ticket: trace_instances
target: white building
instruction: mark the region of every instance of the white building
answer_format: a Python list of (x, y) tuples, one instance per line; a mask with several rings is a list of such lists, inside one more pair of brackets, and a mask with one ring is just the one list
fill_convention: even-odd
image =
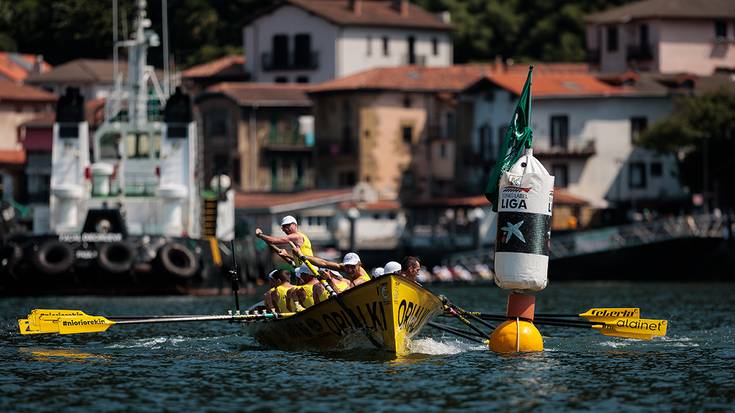
[(691, 73), (699, 75), (710, 75), (718, 69), (728, 71), (735, 70), (735, 0), (701, 0), (693, 1), (647, 0), (629, 4), (587, 16), (587, 45), (592, 62), (597, 63), (602, 72), (622, 72), (628, 68), (665, 73)]
[[(665, 155), (637, 148), (633, 143), (634, 138), (647, 126), (671, 112), (672, 102), (666, 89), (662, 87), (649, 90), (612, 86), (587, 73), (583, 64), (576, 70), (571, 64), (566, 70), (545, 70), (543, 66), (536, 68), (533, 78), (533, 99), (531, 120), (534, 133), (534, 154), (556, 178), (555, 186), (589, 202), (592, 207), (603, 208), (613, 205), (634, 205), (645, 202), (681, 199), (685, 192), (679, 183), (677, 162), (673, 155)], [(466, 168), (457, 175), (465, 174), (479, 186), (486, 177), (489, 166), (495, 163), (501, 141), (526, 78), (526, 68), (514, 69), (504, 72), (493, 72), (466, 89), (462, 100), (473, 103), (473, 120), (465, 150), (460, 146), (457, 152), (467, 154), (457, 158), (458, 168)]]
[(303, 83), (318, 83), (373, 68), (405, 65), (450, 66), (454, 57), (450, 35), (452, 28), (447, 14), (440, 16), (432, 14), (405, 0), (382, 1), (344, 0), (286, 0), (273, 6), (254, 16), (244, 29), (245, 68), (254, 82)]

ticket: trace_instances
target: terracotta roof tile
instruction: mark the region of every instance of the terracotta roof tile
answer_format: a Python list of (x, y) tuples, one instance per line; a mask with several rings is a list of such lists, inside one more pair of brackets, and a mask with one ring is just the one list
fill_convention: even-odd
[(240, 192), (235, 194), (235, 206), (239, 209), (268, 209), (273, 210), (281, 208), (288, 210), (288, 206), (296, 206), (308, 203), (320, 204), (320, 202), (333, 203), (344, 202), (352, 197), (353, 191), (351, 188), (343, 188), (339, 189), (333, 189), (311, 190), (298, 192), (288, 193), (254, 192)]
[(56, 95), (34, 87), (24, 85), (20, 85), (6, 80), (0, 80), (0, 101), (27, 102), (53, 102), (57, 100)]
[(475, 196), (467, 196), (445, 197), (426, 199), (411, 200), (404, 203), (406, 206), (415, 208), (432, 207), (485, 207), (490, 205), (490, 203), (484, 195), (477, 195)]
[(553, 201), (554, 205), (587, 205), (590, 203), (588, 201), (582, 198), (573, 195), (569, 193), (566, 189), (560, 188), (554, 188), (554, 196)]
[(307, 11), (337, 25), (344, 26), (366, 26), (419, 28), (441, 30), (453, 30), (453, 25), (444, 22), (436, 15), (408, 2), (407, 14), (403, 15), (398, 9), (392, 6), (393, 1), (357, 0), (360, 5), (360, 13), (356, 13), (350, 6), (350, 0), (285, 0), (253, 16), (252, 21), (261, 15), (272, 11), (285, 4), (289, 4)]
[(224, 74), (228, 75), (235, 74), (245, 74), (244, 66), (245, 62), (245, 57), (241, 54), (237, 55), (233, 55), (225, 56), (203, 64), (192, 67), (182, 72), (182, 78), (191, 78), (212, 77)]
[[(30, 54), (23, 54), (8, 52), (0, 52), (0, 76), (3, 76), (12, 81), (20, 82), (26, 79), (33, 69), (36, 62), (37, 56)], [(47, 72), (53, 68), (47, 63), (42, 61), (40, 68), (42, 73)]]
[(401, 208), (400, 202), (393, 200), (380, 200), (372, 202), (358, 202), (354, 201), (342, 202), (339, 206), (340, 209), (350, 209), (348, 208), (356, 207), (361, 210), (370, 211), (376, 211), (397, 210)]
[[(91, 83), (100, 84), (113, 84), (113, 78), (114, 64), (113, 60), (85, 59), (76, 59), (54, 67), (53, 69), (45, 73), (29, 75), (25, 82), (34, 84), (55, 83), (76, 83), (87, 84)], [(124, 78), (127, 78), (127, 61), (120, 61), (118, 71), (122, 74)], [(156, 71), (158, 78), (162, 81), (162, 72)]]
[(197, 102), (213, 94), (223, 94), (231, 98), (241, 106), (252, 106), (275, 107), (288, 106), (309, 107), (313, 105), (306, 92), (308, 85), (300, 84), (264, 83), (242, 82), (224, 82), (213, 85), (207, 88), (205, 93), (197, 97)]
[(428, 92), (447, 91), (458, 91), (475, 81), (491, 69), (491, 65), (471, 64), (467, 65), (456, 65), (447, 67), (406, 66), (387, 68), (379, 68), (371, 69), (352, 75), (325, 82), (311, 88), (309, 93), (317, 93), (362, 90), (395, 90)]
[[(630, 89), (613, 86), (601, 81), (591, 74), (580, 74), (576, 73), (560, 74), (555, 73), (547, 74), (543, 73), (534, 73), (532, 87), (532, 93), (534, 97), (571, 96), (600, 96), (617, 95), (629, 93)], [(494, 73), (487, 78), (492, 82), (505, 89), (519, 95), (521, 92), (526, 79), (526, 74)]]
[(585, 17), (585, 21), (592, 23), (622, 23), (637, 19), (662, 18), (691, 19), (718, 18), (735, 18), (735, 3), (731, 0), (646, 0), (615, 7), (599, 13), (591, 14)]
[[(311, 88), (308, 93), (318, 93), (361, 90), (389, 90), (431, 92), (456, 92), (462, 90), (471, 85), (483, 77), (495, 73), (503, 73), (514, 76), (521, 76), (524, 80), (528, 70), (528, 65), (515, 65), (506, 67), (502, 65), (489, 64), (467, 64), (444, 67), (409, 66), (370, 69), (356, 74), (325, 82)], [(561, 75), (586, 74), (590, 67), (586, 64), (570, 63), (553, 63), (535, 65), (534, 74), (552, 74)]]
[(0, 164), (7, 165), (11, 164), (14, 165), (21, 165), (25, 163), (26, 159), (26, 155), (25, 150), (0, 150)]

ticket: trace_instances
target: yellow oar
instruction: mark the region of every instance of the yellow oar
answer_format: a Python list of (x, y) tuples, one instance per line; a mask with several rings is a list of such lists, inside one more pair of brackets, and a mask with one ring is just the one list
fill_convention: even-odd
[(139, 324), (206, 321), (254, 321), (275, 318), (289, 317), (295, 313), (289, 313), (275, 314), (271, 313), (257, 314), (244, 314), (204, 316), (169, 316), (119, 320), (110, 319), (102, 316), (90, 316), (78, 310), (33, 310), (27, 319), (18, 320), (20, 333), (24, 335), (57, 333), (62, 334), (76, 334), (81, 333), (104, 332), (111, 326), (117, 324)]
[[(609, 321), (565, 320), (546, 316), (546, 318), (542, 317), (538, 317), (533, 320), (534, 324), (565, 327), (588, 328), (594, 329), (605, 335), (623, 338), (629, 338), (645, 340), (649, 340), (654, 336), (666, 336), (668, 322), (665, 320), (656, 320), (636, 318), (619, 318)], [(502, 321), (506, 320), (507, 316), (487, 314), (478, 315), (483, 319)]]
[(584, 318), (590, 321), (600, 321), (604, 322), (613, 321), (620, 318), (640, 318), (640, 308), (620, 308), (617, 307), (613, 308), (592, 308), (581, 314), (548, 314), (540, 313), (535, 316), (539, 318), (553, 318), (576, 317)]

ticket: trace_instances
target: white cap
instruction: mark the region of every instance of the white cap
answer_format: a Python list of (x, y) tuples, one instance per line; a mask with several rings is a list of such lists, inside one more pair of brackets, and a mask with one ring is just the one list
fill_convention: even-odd
[(384, 275), (394, 274), (398, 274), (402, 269), (402, 267), (400, 263), (393, 261), (389, 261), (384, 267)]
[(299, 277), (302, 275), (300, 274), (309, 273), (309, 271), (308, 267), (304, 264), (294, 269), (296, 270), (294, 270), (296, 276)]
[(384, 268), (382, 267), (378, 267), (373, 269), (372, 274), (374, 277), (378, 277), (383, 275), (384, 273)]
[(346, 265), (356, 265), (360, 263), (360, 259), (358, 255), (353, 252), (349, 252), (351, 253), (346, 254), (343, 259), (343, 264)]
[(286, 215), (288, 216), (283, 217), (281, 221), (281, 226), (283, 226), (293, 224), (297, 224), (297, 223), (296, 219), (292, 216), (290, 215)]

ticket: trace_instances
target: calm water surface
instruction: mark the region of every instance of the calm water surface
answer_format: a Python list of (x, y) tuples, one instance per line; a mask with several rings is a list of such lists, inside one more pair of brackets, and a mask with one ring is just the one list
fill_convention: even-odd
[[(555, 283), (538, 295), (537, 312), (580, 312), (594, 306), (641, 306), (643, 317), (669, 319), (668, 337), (642, 342), (605, 337), (593, 331), (540, 326), (546, 349), (543, 353), (509, 356), (495, 355), (479, 345), (427, 330), (412, 344), (413, 354), (395, 361), (362, 349), (329, 353), (283, 352), (261, 347), (235, 324), (219, 323), (114, 326), (105, 333), (69, 336), (19, 336), (16, 319), (24, 316), (33, 308), (68, 308), (102, 315), (197, 314), (222, 313), (232, 305), (230, 298), (160, 297), (53, 297), (0, 299), (0, 411), (309, 411), (320, 412), (350, 409), (355, 412), (450, 411), (480, 411), (518, 409), (541, 411), (735, 411), (735, 332), (732, 314), (735, 284)], [(498, 313), (504, 311), (506, 292), (488, 286), (431, 288), (464, 308)]]

